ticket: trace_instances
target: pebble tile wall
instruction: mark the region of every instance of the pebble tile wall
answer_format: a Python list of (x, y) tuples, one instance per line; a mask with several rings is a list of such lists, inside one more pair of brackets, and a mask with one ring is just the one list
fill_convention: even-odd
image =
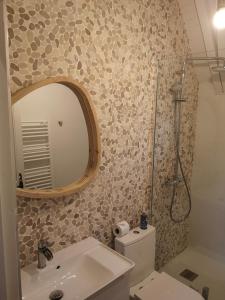
[[(96, 110), (100, 128), (101, 142), (101, 160), (98, 176), (84, 191), (65, 198), (42, 200), (23, 198), (18, 199), (18, 226), (20, 246), (20, 259), (22, 267), (36, 259), (37, 242), (40, 238), (49, 240), (54, 252), (91, 235), (109, 245), (113, 245), (112, 228), (113, 223), (126, 219), (132, 227), (137, 226), (141, 211), (149, 212), (151, 200), (151, 183), (154, 118), (158, 60), (160, 65), (156, 138), (156, 161), (153, 209), (153, 221), (157, 229), (157, 267), (161, 266), (187, 246), (188, 240), (188, 222), (177, 226), (170, 221), (168, 213), (171, 191), (162, 183), (173, 174), (174, 145), (173, 126), (173, 110), (172, 97), (168, 90), (179, 78), (176, 72), (181, 68), (181, 58), (189, 53), (188, 42), (178, 4), (175, 0), (28, 0), (7, 0), (9, 32), (11, 89), (12, 93), (22, 88), (51, 76), (69, 76), (80, 81), (91, 94)], [(188, 103), (183, 106), (182, 145), (182, 153), (184, 161), (184, 167), (190, 180), (191, 171), (198, 84), (193, 72), (189, 70), (187, 84)], [(176, 204), (175, 213), (183, 210), (182, 203), (186, 203), (186, 196), (182, 188)]]

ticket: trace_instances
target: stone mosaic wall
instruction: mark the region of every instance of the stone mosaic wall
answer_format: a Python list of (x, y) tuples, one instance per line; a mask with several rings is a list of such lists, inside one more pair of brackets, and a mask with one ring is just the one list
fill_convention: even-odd
[[(188, 225), (175, 225), (168, 219), (168, 207), (171, 191), (162, 187), (162, 183), (172, 170), (172, 161), (174, 157), (174, 139), (171, 135), (173, 114), (172, 103), (169, 87), (177, 80), (176, 71), (181, 68), (180, 57), (185, 57), (189, 51), (188, 43), (178, 5), (176, 0), (93, 0), (7, 0), (9, 31), (11, 86), (12, 93), (21, 88), (51, 76), (65, 75), (79, 80), (89, 91), (94, 102), (100, 127), (102, 152), (98, 177), (83, 191), (66, 198), (45, 200), (29, 199), (18, 199), (18, 225), (20, 244), (20, 253), (21, 267), (36, 259), (37, 240), (49, 238), (54, 252), (90, 235), (112, 246), (112, 224), (126, 218), (132, 227), (137, 226), (141, 211), (149, 211), (151, 196), (151, 178), (155, 99), (157, 78), (157, 60), (160, 60), (159, 115), (157, 129), (157, 170), (155, 185), (155, 198), (153, 202), (154, 223), (157, 228), (157, 266), (159, 267), (186, 246), (188, 241)], [(190, 178), (194, 135), (194, 118), (196, 109), (197, 83), (191, 69), (188, 86), (189, 100), (184, 109), (182, 152), (185, 161), (184, 167)], [(182, 192), (179, 200), (185, 203), (185, 196)]]

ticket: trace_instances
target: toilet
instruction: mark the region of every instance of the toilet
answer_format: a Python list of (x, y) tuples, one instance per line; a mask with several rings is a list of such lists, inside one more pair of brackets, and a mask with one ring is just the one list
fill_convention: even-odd
[(132, 230), (124, 236), (115, 238), (115, 250), (135, 262), (135, 266), (130, 275), (130, 280), (129, 284), (130, 288), (130, 298), (137, 300), (203, 300), (203, 297), (199, 293), (163, 272), (159, 273), (154, 270), (155, 262), (155, 227), (148, 225), (148, 229), (143, 230), (138, 227)]

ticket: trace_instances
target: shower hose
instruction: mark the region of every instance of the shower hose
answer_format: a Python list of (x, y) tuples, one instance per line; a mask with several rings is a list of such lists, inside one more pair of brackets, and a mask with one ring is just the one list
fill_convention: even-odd
[(184, 222), (189, 216), (191, 212), (192, 207), (192, 203), (190, 191), (188, 186), (186, 178), (184, 172), (181, 159), (180, 156), (179, 151), (177, 151), (177, 157), (180, 168), (181, 173), (185, 186), (188, 198), (188, 205), (189, 207), (187, 212), (182, 218), (178, 219), (175, 218), (173, 214), (173, 208), (175, 204), (175, 200), (177, 184), (175, 184), (173, 185), (172, 198), (170, 208), (170, 217), (173, 222), (177, 224)]

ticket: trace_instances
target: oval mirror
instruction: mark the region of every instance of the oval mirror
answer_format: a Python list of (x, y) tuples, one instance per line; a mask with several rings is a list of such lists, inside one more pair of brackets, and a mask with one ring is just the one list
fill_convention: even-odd
[(77, 191), (84, 187), (91, 179), (95, 175), (98, 163), (99, 153), (99, 146), (98, 131), (95, 114), (88, 94), (78, 82), (67, 78), (51, 78), (23, 89), (14, 94), (12, 98), (13, 106), (14, 137), (17, 179), (17, 194), (20, 196), (26, 196), (38, 198), (54, 197), (67, 195)]

